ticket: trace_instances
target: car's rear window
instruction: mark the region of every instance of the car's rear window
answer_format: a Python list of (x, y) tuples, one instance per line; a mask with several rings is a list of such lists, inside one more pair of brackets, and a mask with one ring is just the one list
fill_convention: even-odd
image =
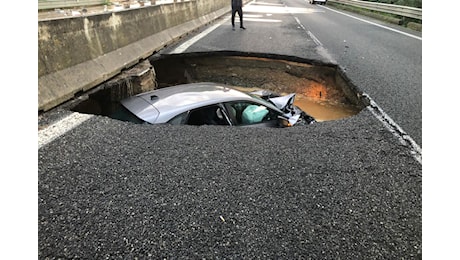
[(124, 107), (125, 106), (120, 105), (113, 113), (110, 117), (114, 118), (115, 119), (128, 122), (132, 122), (137, 124), (141, 124), (146, 122), (140, 119), (134, 114)]

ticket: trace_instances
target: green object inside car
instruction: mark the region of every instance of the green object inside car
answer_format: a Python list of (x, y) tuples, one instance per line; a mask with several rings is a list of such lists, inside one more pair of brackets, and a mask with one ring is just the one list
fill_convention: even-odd
[(269, 112), (267, 108), (263, 106), (252, 105), (248, 105), (244, 110), (242, 114), (242, 123), (245, 124), (249, 124), (258, 123), (262, 122), (263, 119), (268, 113)]

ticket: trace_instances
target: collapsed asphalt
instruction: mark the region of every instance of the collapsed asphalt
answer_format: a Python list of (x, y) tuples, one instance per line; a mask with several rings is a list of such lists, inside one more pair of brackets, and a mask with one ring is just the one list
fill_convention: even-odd
[(421, 166), (386, 128), (365, 109), (358, 115), (347, 119), (284, 129), (259, 129), (213, 126), (193, 126), (137, 125), (100, 116), (95, 116), (61, 137), (39, 149), (38, 180), (38, 246), (40, 259), (69, 258), (97, 259), (170, 258), (223, 258), (382, 259), (421, 258), (422, 224), (422, 185)]

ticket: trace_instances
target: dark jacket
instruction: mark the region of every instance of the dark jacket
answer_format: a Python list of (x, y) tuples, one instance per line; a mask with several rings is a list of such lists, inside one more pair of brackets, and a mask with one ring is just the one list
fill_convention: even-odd
[(242, 0), (231, 0), (232, 7), (242, 7)]

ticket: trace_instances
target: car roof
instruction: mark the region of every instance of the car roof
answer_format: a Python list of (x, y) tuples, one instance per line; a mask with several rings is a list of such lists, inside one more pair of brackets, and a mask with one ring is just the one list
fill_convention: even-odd
[[(120, 101), (124, 106), (143, 120), (150, 123), (165, 123), (175, 116), (186, 111), (196, 108), (219, 103), (240, 100), (255, 101), (255, 98), (245, 93), (232, 88), (228, 85), (208, 82), (202, 82), (198, 83), (191, 83), (167, 87), (139, 94)], [(273, 106), (270, 107), (279, 110)]]

